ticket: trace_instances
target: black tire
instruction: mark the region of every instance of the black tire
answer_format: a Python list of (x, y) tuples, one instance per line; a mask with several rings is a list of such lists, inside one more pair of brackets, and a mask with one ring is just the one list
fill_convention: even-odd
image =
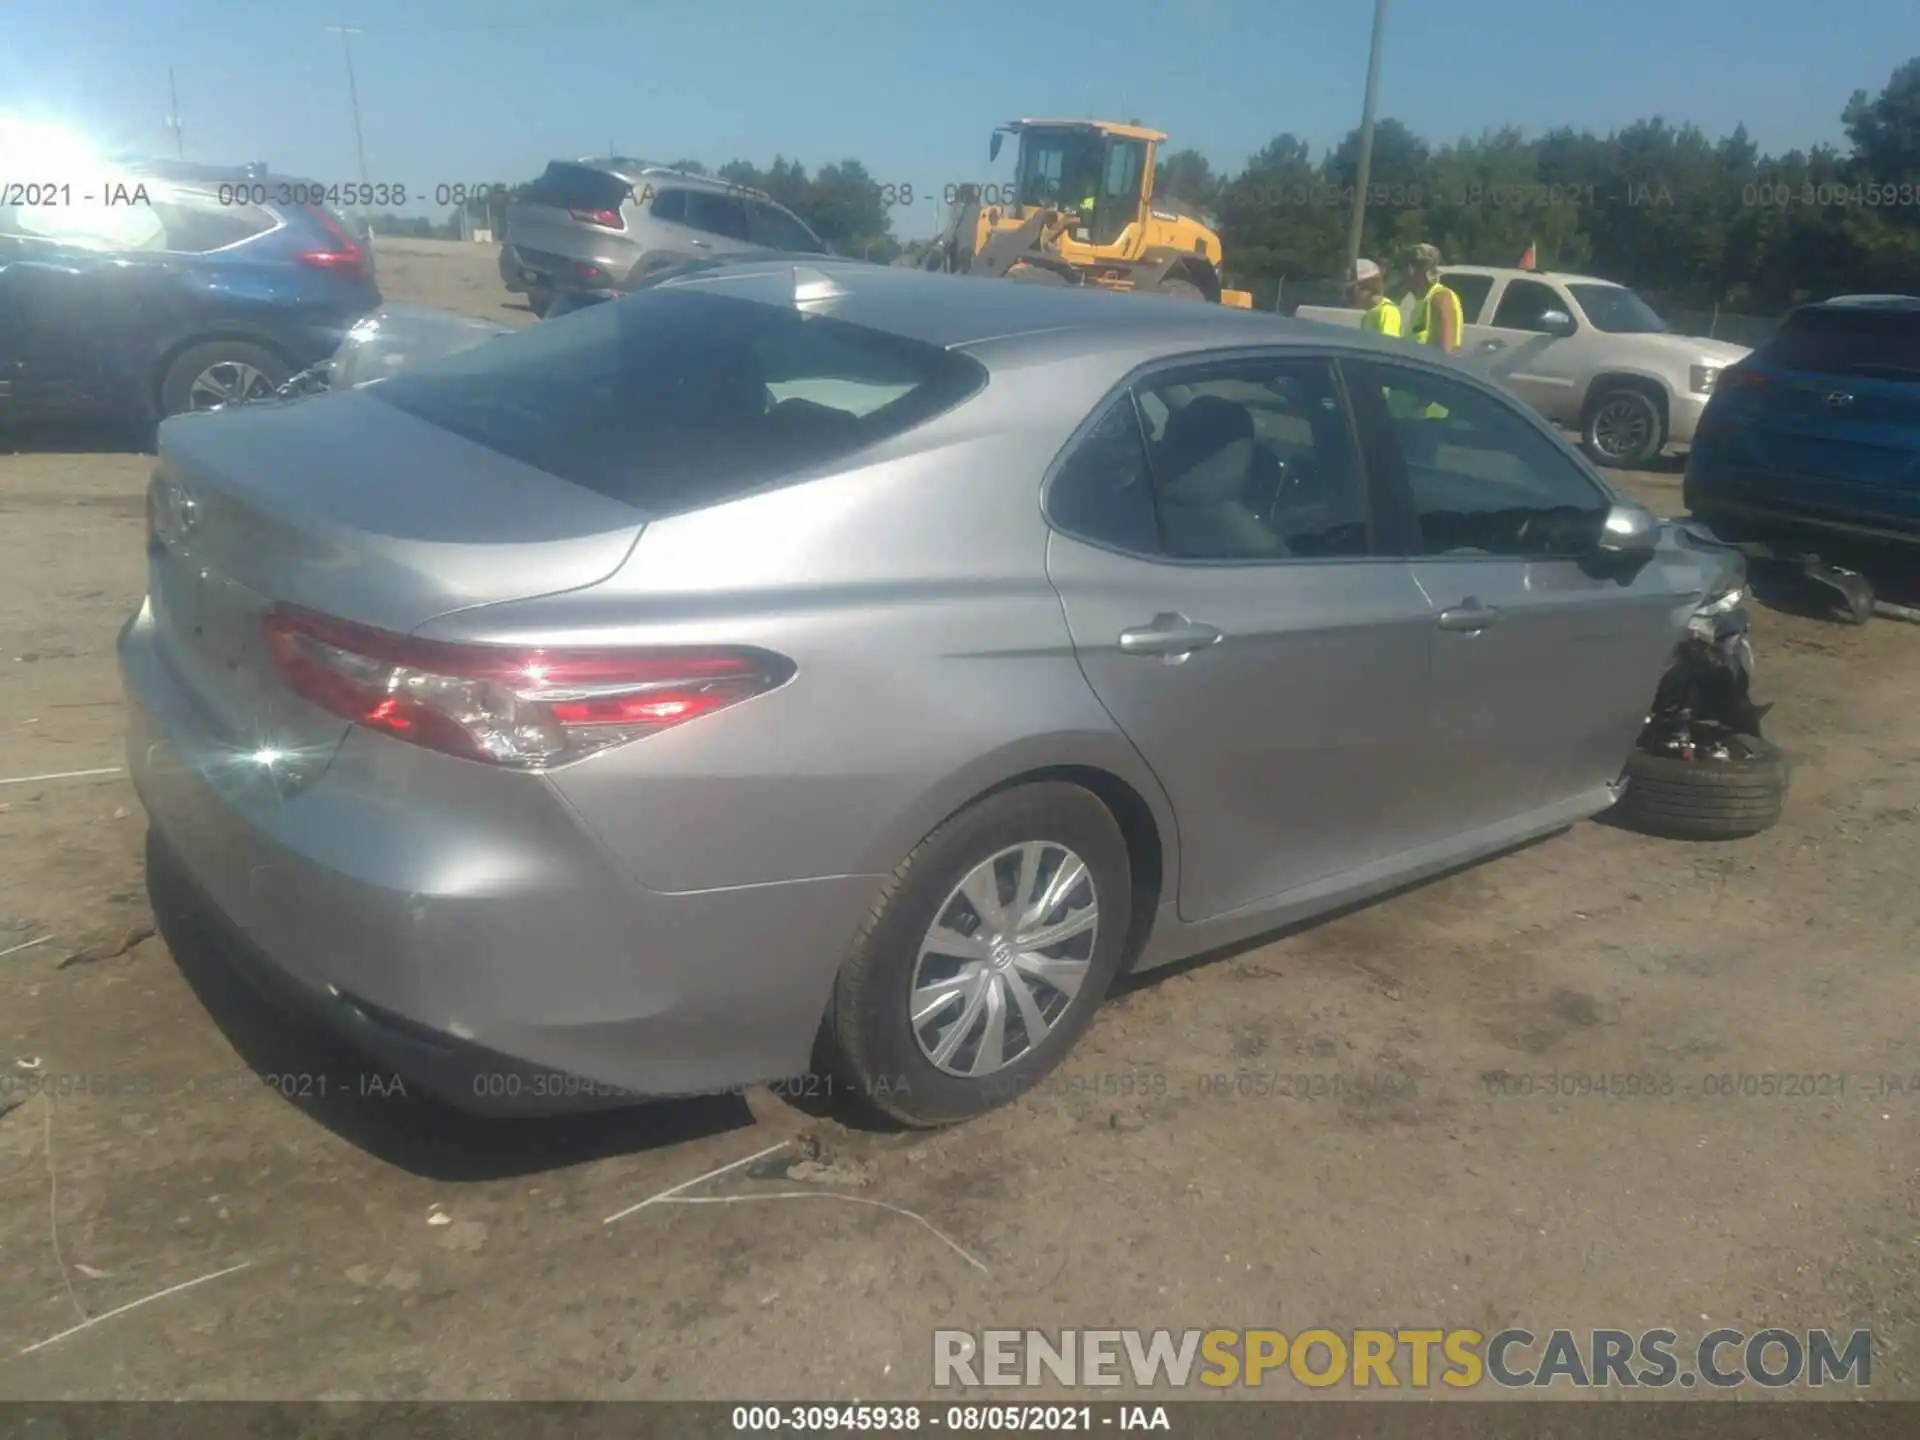
[(1619, 386), (1591, 397), (1582, 420), (1582, 446), (1593, 462), (1606, 468), (1640, 469), (1660, 455), (1666, 446), (1667, 426), (1658, 403), (1643, 390)]
[[(1093, 794), (1071, 783), (1041, 782), (997, 793), (954, 815), (921, 841), (893, 873), (858, 934), (836, 978), (822, 1030), (822, 1059), (843, 1090), (899, 1123), (925, 1128), (960, 1122), (1016, 1099), (1059, 1064), (1091, 1023), (1122, 959), (1132, 907), (1128, 846), (1111, 814)], [(911, 1022), (909, 997), (923, 940), (968, 872), (999, 853), (1032, 840), (1062, 845), (1083, 859), (1091, 882), (1099, 920), (1082, 982), (1037, 1045), (1030, 1045), (1005, 1067), (974, 1079), (937, 1068), (922, 1049)]]
[(1701, 840), (1736, 839), (1758, 834), (1772, 827), (1781, 816), (1788, 782), (1788, 767), (1783, 755), (1772, 744), (1752, 736), (1730, 737), (1731, 759), (1697, 758), (1693, 760), (1636, 750), (1625, 767), (1626, 790), (1613, 812), (1626, 827), (1661, 838)]
[(1205, 302), (1207, 298), (1205, 292), (1191, 281), (1178, 276), (1163, 278), (1153, 292), (1179, 300)]
[(554, 292), (543, 288), (536, 288), (528, 291), (526, 295), (528, 307), (537, 318), (544, 319), (553, 305)]
[(159, 387), (160, 409), (163, 418), (210, 407), (199, 403), (204, 394), (196, 394), (195, 383), (208, 374), (227, 366), (236, 378), (245, 373), (240, 366), (261, 377), (265, 393), (247, 395), (249, 400), (269, 398), (292, 375), (292, 367), (278, 354), (262, 346), (244, 341), (217, 340), (191, 346), (179, 354), (169, 365)]

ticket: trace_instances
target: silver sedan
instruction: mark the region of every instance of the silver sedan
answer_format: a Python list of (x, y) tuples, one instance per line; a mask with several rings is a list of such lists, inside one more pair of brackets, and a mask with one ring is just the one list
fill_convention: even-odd
[(1168, 963), (1490, 854), (1608, 808), (1662, 672), (1721, 563), (1623, 502), (1553, 431), (1500, 389), (1405, 346), (1244, 311), (826, 261), (712, 268), (347, 391), (166, 423), (150, 495), (149, 595), (121, 636), (133, 774), (150, 817), (152, 863), (225, 930), (234, 962), (348, 1030), (364, 1048), (461, 1106), (495, 1114), (702, 1092), (829, 1067), (836, 1083), (908, 1124), (950, 1123), (1017, 1096), (1068, 1054), (1118, 975)]

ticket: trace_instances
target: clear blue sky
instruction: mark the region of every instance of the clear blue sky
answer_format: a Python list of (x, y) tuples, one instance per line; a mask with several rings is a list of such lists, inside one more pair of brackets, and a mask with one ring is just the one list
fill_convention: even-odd
[[(1036, 0), (1009, 6), (926, 0), (464, 0), (0, 0), (8, 43), (0, 58), (0, 111), (78, 127), (102, 143), (170, 155), (168, 66), (174, 67), (188, 159), (268, 161), (274, 169), (329, 183), (358, 178), (341, 41), (325, 24), (360, 26), (352, 40), (370, 179), (429, 193), (436, 183), (524, 181), (553, 156), (605, 153), (609, 145), (651, 158), (768, 162), (778, 151), (813, 166), (849, 156), (863, 160), (877, 180), (932, 190), (950, 182), (1004, 178), (984, 153), (992, 125), (1021, 114), (1086, 114), (1151, 123), (1231, 172), (1273, 135), (1290, 130), (1324, 149), (1359, 120), (1372, 7), (1368, 0)], [(1920, 52), (1920, 4), (1913, 0), (1603, 0), (1390, 0), (1380, 110), (1436, 141), (1513, 123), (1532, 133), (1561, 122), (1602, 131), (1653, 114), (1721, 133), (1744, 121), (1763, 151), (1841, 140), (1839, 111), (1854, 88), (1878, 92), (1898, 63)], [(895, 218), (900, 235), (926, 234), (935, 217), (927, 205)]]

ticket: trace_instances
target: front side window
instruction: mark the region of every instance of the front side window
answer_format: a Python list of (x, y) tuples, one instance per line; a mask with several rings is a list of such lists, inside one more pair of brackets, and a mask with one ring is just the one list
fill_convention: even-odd
[(1622, 286), (1608, 284), (1572, 283), (1568, 288), (1591, 324), (1600, 331), (1614, 334), (1667, 333), (1667, 323), (1633, 291)]
[(986, 370), (969, 357), (822, 316), (708, 293), (667, 288), (646, 290), (397, 374), (365, 392), (402, 412), (654, 516), (701, 508), (839, 460), (924, 422), (972, 395), (985, 383)]
[(155, 205), (143, 203), (127, 204), (78, 203), (0, 207), (0, 234), (76, 249), (99, 252), (163, 251), (168, 248), (165, 227)]
[(1610, 502), (1568, 453), (1540, 430), (1519, 406), (1478, 388), (1428, 371), (1370, 361), (1342, 362), (1364, 423), (1385, 427), (1404, 475), (1416, 523), (1417, 553), (1426, 555), (1547, 558), (1587, 554), (1597, 540)]

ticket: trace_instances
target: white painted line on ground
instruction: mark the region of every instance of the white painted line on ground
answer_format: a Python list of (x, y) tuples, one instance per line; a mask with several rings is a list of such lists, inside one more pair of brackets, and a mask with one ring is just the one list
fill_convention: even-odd
[(55, 937), (49, 934), (10, 947), (4, 950), (0, 950), (0, 958), (46, 943)]
[(0, 786), (13, 785), (77, 778), (116, 775), (124, 773), (123, 766), (97, 769), (88, 769), (9, 778), (0, 778)]

